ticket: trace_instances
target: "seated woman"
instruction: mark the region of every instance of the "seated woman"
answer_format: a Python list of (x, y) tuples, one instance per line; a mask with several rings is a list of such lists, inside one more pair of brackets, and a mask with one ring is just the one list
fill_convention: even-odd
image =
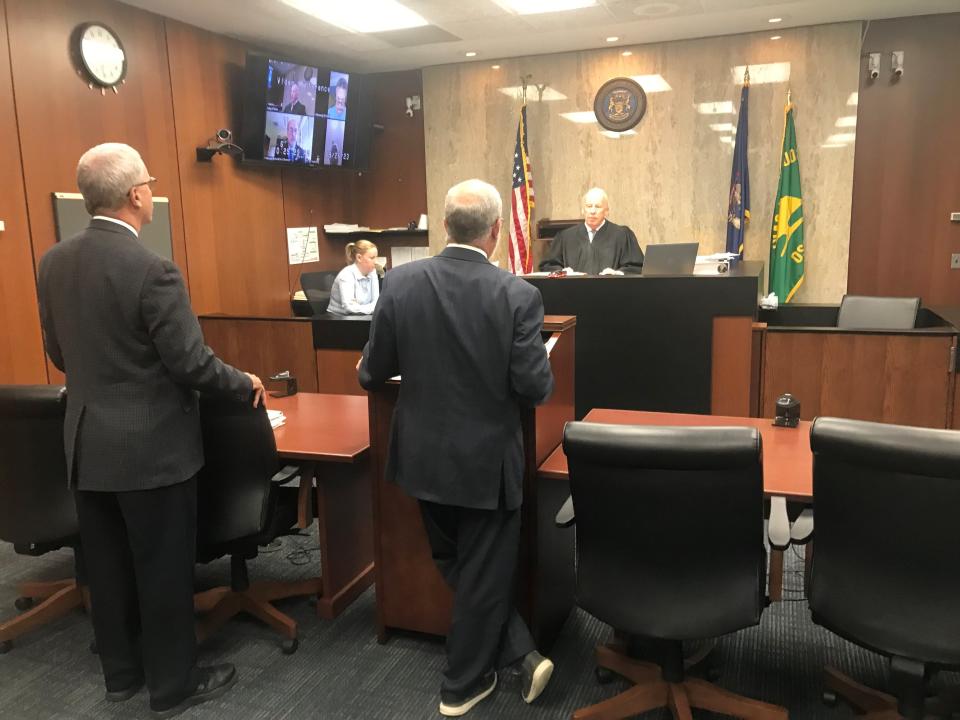
[(327, 312), (338, 315), (368, 315), (373, 313), (379, 294), (379, 281), (375, 270), (378, 253), (376, 245), (366, 239), (346, 244), (346, 258), (350, 264), (338, 273), (333, 285)]

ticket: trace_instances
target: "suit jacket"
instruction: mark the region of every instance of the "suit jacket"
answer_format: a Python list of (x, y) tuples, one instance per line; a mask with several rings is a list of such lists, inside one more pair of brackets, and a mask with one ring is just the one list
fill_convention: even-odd
[(128, 229), (106, 220), (92, 220), (87, 229), (54, 247), (40, 260), (38, 290), (46, 350), (54, 364), (66, 373), (68, 396), (64, 434), (70, 484), (82, 490), (121, 491), (160, 487), (188, 480), (204, 465), (196, 390), (250, 395), (253, 386), (244, 373), (220, 361), (204, 343), (198, 320), (192, 311), (178, 267), (143, 247)]
[(403, 375), (393, 419), (386, 475), (414, 497), (448, 505), (485, 509), (498, 508), (502, 482), (507, 510), (519, 507), (522, 501), (523, 455), (520, 408), (544, 402), (553, 388), (553, 377), (542, 339), (543, 307), (539, 291), (530, 284), (490, 264), (481, 254), (465, 248), (448, 247), (438, 256), (398, 267), (387, 273), (361, 363), (360, 382), (366, 389), (376, 389), (397, 373)]
[(287, 113), (301, 115), (305, 115), (305, 105), (298, 100), (296, 103), (288, 103), (282, 110), (282, 112)]
[(606, 221), (595, 235), (592, 243), (590, 243), (585, 223), (580, 223), (557, 234), (551, 242), (549, 250), (540, 263), (540, 271), (553, 272), (567, 267), (589, 274), (598, 274), (607, 267), (627, 273), (637, 274), (641, 271), (643, 263), (643, 253), (632, 230), (628, 227), (619, 225)]

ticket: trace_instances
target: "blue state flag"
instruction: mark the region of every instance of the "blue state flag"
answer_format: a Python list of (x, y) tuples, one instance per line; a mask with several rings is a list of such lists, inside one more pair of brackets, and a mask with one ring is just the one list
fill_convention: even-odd
[(750, 205), (748, 155), (748, 112), (749, 74), (745, 75), (741, 96), (730, 184), (726, 233), (726, 252), (737, 254), (742, 260), (744, 248), (744, 234), (750, 218)]

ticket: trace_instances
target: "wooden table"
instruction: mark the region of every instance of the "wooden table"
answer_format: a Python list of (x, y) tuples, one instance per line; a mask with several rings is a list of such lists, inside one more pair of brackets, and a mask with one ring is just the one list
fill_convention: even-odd
[[(808, 504), (812, 502), (812, 456), (809, 439), (811, 422), (802, 420), (797, 428), (775, 427), (770, 419), (606, 409), (593, 409), (583, 419), (591, 422), (630, 425), (651, 425), (697, 427), (733, 426), (757, 428), (761, 432), (765, 495), (771, 499), (771, 513), (786, 513), (786, 498)], [(567, 480), (568, 476), (568, 463), (561, 444), (539, 468), (541, 477)], [(773, 550), (770, 560), (770, 581), (769, 594), (772, 601), (782, 598), (783, 551)], [(812, 549), (808, 546), (808, 556)]]
[(315, 488), (322, 575), (318, 582), (317, 612), (322, 618), (333, 619), (373, 582), (373, 541), (372, 528), (369, 426), (366, 396), (301, 393), (283, 398), (267, 397), (268, 409), (283, 411), (287, 422), (275, 430), (278, 453), (282, 459), (297, 461), (301, 468), (299, 525), (303, 528), (309, 526), (309, 490)]

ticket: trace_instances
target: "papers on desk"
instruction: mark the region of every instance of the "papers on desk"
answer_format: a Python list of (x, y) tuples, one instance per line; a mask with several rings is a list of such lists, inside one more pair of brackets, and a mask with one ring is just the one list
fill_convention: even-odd
[(285, 424), (286, 418), (282, 411), (268, 409), (267, 412), (272, 428), (275, 429)]
[(336, 233), (367, 232), (372, 230), (367, 227), (355, 224), (343, 223), (332, 223), (323, 225), (325, 232), (330, 233)]
[(559, 338), (559, 333), (555, 333), (545, 342), (545, 346), (548, 357), (552, 354), (551, 353)]
[(287, 228), (288, 256), (288, 261), (290, 265), (319, 262), (318, 235), (317, 227), (309, 227)]
[(392, 267), (397, 267), (404, 264), (429, 257), (429, 248), (420, 246), (395, 246), (390, 249)]

